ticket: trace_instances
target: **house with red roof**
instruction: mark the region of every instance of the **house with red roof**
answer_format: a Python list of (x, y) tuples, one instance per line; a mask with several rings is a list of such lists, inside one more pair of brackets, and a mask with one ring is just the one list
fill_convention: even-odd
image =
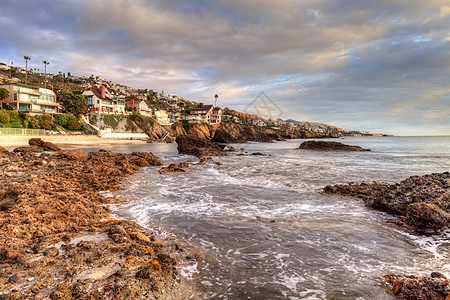
[(125, 99), (120, 98), (117, 93), (113, 90), (108, 88), (103, 85), (99, 86), (93, 84), (82, 93), (86, 96), (89, 108), (89, 112), (93, 113), (106, 114), (126, 114), (125, 105)]

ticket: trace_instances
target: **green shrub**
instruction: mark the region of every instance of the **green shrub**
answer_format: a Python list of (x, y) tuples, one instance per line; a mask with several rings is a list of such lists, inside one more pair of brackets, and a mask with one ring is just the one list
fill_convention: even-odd
[(40, 120), (39, 123), (39, 127), (42, 129), (50, 130), (52, 127), (52, 123), (50, 121), (46, 120)]
[(76, 121), (71, 120), (67, 122), (67, 128), (71, 130), (80, 130), (81, 126), (81, 123), (75, 120)]
[(23, 127), (21, 122), (10, 122), (7, 126), (10, 128), (21, 128)]
[(116, 129), (118, 125), (119, 122), (116, 120), (115, 116), (111, 115), (104, 115), (103, 117), (103, 121), (105, 125), (109, 125), (110, 126), (114, 129)]
[(91, 114), (89, 117), (89, 123), (95, 126), (97, 125), (97, 115), (95, 114)]
[(89, 126), (86, 124), (82, 123), (80, 128), (81, 130), (86, 132), (86, 131), (90, 130)]
[(39, 125), (39, 120), (37, 118), (33, 117), (28, 117), (25, 119), (27, 123), (27, 128), (33, 129), (37, 129), (40, 128)]
[(6, 110), (0, 110), (0, 123), (7, 124), (10, 122), (10, 117)]
[(18, 112), (17, 111), (9, 110), (5, 112), (7, 112), (8, 113), (10, 120), (11, 123), (17, 123), (22, 121), (20, 117)]
[(53, 121), (53, 117), (51, 115), (47, 114), (42, 114), (34, 117), (38, 120), (38, 127), (43, 129), (47, 129), (47, 130), (51, 129)]
[(68, 128), (67, 127), (67, 125), (69, 121), (77, 121), (76, 117), (72, 115), (68, 114), (57, 114), (55, 117), (56, 120), (60, 126)]

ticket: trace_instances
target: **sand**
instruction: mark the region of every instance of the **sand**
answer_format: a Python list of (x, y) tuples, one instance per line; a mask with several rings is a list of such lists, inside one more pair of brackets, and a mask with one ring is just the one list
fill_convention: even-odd
[(62, 148), (73, 148), (83, 146), (89, 147), (92, 146), (97, 146), (115, 144), (127, 145), (128, 144), (145, 144), (147, 140), (141, 139), (136, 140), (113, 138), (103, 138), (93, 135), (40, 135), (42, 136), (34, 135), (33, 136), (27, 135), (0, 135), (0, 145), (8, 150), (11, 150), (15, 148), (20, 146), (24, 146), (28, 145), (28, 140), (32, 138), (41, 138), (42, 140), (56, 144)]

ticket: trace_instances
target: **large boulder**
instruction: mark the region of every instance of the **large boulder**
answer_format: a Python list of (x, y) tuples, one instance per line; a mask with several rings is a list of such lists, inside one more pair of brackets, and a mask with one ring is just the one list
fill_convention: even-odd
[(306, 141), (302, 143), (298, 149), (312, 150), (327, 151), (372, 151), (369, 149), (365, 149), (361, 147), (357, 146), (350, 145), (346, 145), (339, 142), (319, 141), (311, 140), (313, 141)]
[(241, 139), (239, 139), (233, 136), (227, 131), (219, 128), (215, 132), (215, 134), (212, 140), (211, 141), (219, 143), (236, 143), (241, 142)]
[[(226, 149), (226, 145), (216, 143), (192, 136), (180, 135), (175, 139), (178, 145), (177, 149), (178, 149), (179, 154), (184, 154), (193, 155), (198, 157), (213, 156), (224, 156), (228, 154)], [(231, 146), (228, 151), (233, 151), (235, 150)]]
[(61, 149), (57, 146), (52, 143), (43, 141), (42, 139), (38, 138), (33, 138), (28, 141), (30, 146), (37, 146), (44, 149), (44, 151), (60, 151)]

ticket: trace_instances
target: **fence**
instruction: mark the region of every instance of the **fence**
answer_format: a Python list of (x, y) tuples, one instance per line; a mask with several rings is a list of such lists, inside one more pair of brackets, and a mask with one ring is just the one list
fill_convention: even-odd
[(0, 135), (45, 135), (45, 130), (43, 129), (34, 129), (16, 128), (0, 128)]

